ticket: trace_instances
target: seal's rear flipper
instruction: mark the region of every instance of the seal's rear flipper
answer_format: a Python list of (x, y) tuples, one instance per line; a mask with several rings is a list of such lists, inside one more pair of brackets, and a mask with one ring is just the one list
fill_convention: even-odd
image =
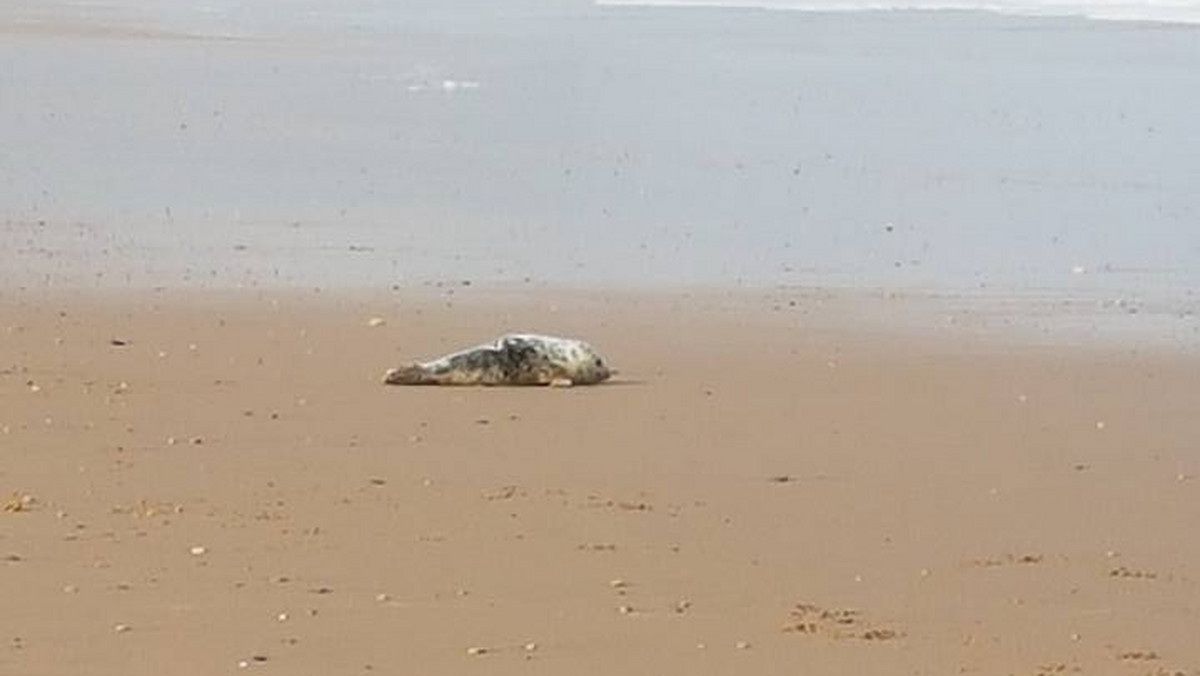
[(436, 384), (436, 380), (431, 376), (425, 368), (418, 364), (412, 364), (396, 368), (387, 371), (383, 380), (384, 384), (391, 385), (425, 385)]

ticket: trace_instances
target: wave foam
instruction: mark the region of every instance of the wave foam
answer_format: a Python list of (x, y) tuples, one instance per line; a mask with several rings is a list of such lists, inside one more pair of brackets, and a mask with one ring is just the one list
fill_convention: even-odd
[(608, 6), (693, 7), (757, 9), (820, 12), (916, 11), (980, 11), (1011, 15), (1038, 17), (1081, 17), (1100, 20), (1193, 24), (1200, 24), (1200, 0), (1053, 0), (1045, 2), (1023, 0), (898, 0), (883, 2), (868, 0), (602, 0), (596, 0), (597, 5)]

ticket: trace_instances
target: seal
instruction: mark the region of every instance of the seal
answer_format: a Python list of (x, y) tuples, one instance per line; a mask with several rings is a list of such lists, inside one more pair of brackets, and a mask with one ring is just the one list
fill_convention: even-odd
[(501, 337), (492, 344), (483, 345), (444, 356), (431, 361), (415, 363), (388, 370), (384, 377), (384, 383), (390, 385), (405, 385), (564, 386), (597, 384), (610, 378), (613, 373), (592, 346), (581, 340), (533, 334), (509, 334)]

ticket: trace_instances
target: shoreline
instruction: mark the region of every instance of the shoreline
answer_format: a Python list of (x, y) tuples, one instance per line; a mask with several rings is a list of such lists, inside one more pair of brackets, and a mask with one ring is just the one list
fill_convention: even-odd
[(243, 308), (281, 302), (329, 310), (353, 305), (372, 316), (404, 311), (408, 307), (472, 312), (495, 310), (529, 317), (582, 314), (583, 306), (617, 312), (621, 308), (658, 308), (660, 314), (680, 311), (710, 323), (743, 322), (773, 330), (783, 329), (852, 338), (861, 335), (954, 352), (962, 350), (1075, 351), (1084, 355), (1130, 351), (1192, 358), (1200, 354), (1200, 313), (1189, 293), (1167, 302), (1160, 298), (1089, 293), (1066, 289), (1010, 291), (995, 288), (956, 291), (943, 288), (916, 289), (887, 287), (774, 285), (727, 287), (619, 287), (554, 285), (546, 282), (492, 284), (461, 280), (385, 287), (299, 287), (289, 286), (219, 287), (85, 288), (71, 287), (27, 288), (0, 292), (0, 308), (42, 303), (111, 307), (177, 304), (201, 308)]

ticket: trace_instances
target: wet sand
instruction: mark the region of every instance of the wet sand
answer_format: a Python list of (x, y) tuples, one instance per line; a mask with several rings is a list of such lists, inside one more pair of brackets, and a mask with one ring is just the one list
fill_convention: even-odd
[[(29, 675), (280, 673), (624, 674), (1200, 674), (1195, 628), (1200, 620), (1200, 456), (1200, 361), (1174, 354), (1108, 346), (1053, 348), (858, 331), (817, 298), (637, 294), (493, 293), (463, 287), (421, 293), (179, 292), (86, 295), (6, 292), (0, 299), (0, 587), (0, 673)], [(584, 335), (622, 371), (610, 385), (575, 389), (402, 389), (378, 384), (384, 368), (521, 328)]]

